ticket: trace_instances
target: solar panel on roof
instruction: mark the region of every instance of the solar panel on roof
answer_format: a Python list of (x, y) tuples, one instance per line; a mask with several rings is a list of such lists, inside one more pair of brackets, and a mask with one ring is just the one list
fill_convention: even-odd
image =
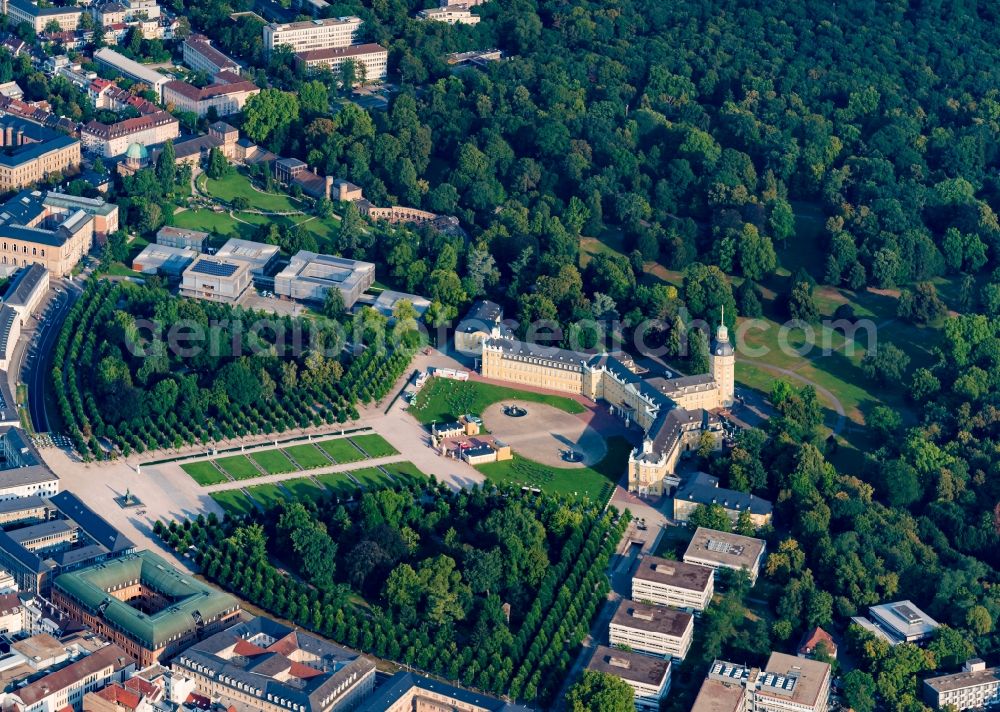
[(230, 263), (205, 261), (203, 260), (195, 264), (191, 271), (198, 273), (214, 276), (229, 277), (237, 271), (237, 266)]

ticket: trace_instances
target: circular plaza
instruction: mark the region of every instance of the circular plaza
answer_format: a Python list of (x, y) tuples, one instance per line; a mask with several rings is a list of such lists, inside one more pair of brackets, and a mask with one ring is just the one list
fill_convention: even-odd
[[(491, 434), (511, 447), (513, 451), (525, 458), (553, 467), (574, 468), (589, 467), (601, 461), (607, 452), (604, 437), (587, 423), (587, 414), (571, 414), (547, 404), (513, 400), (506, 400), (488, 407), (482, 414), (484, 424)], [(516, 417), (507, 414), (513, 407)]]

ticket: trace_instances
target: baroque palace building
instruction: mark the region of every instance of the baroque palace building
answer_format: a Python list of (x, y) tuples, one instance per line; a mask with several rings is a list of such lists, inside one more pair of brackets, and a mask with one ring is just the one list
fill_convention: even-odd
[[(697, 447), (704, 432), (715, 434), (717, 448), (722, 444), (722, 423), (717, 411), (733, 405), (735, 353), (724, 324), (719, 326), (709, 353), (710, 371), (706, 374), (672, 377), (650, 376), (623, 353), (590, 354), (522, 342), (511, 338), (497, 319), (482, 323), (481, 373), (484, 377), (522, 385), (579, 395), (604, 404), (627, 424), (636, 423), (644, 432), (642, 443), (631, 452), (628, 467), (628, 491), (641, 495), (663, 496), (680, 483), (673, 471), (681, 454)], [(465, 319), (460, 327), (460, 339), (470, 341), (469, 332), (478, 330)]]

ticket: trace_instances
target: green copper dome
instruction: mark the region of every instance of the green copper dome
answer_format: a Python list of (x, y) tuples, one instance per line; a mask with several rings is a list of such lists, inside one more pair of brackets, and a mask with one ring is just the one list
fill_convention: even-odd
[(126, 154), (126, 159), (140, 159), (140, 160), (148, 158), (148, 152), (145, 146), (139, 143), (135, 142), (128, 147)]

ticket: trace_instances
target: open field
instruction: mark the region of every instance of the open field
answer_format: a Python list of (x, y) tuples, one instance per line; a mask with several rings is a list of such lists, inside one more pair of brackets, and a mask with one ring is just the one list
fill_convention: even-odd
[(462, 382), (443, 378), (431, 378), (419, 393), (409, 408), (409, 412), (420, 422), (425, 423), (450, 421), (466, 413), (481, 414), (486, 408), (494, 403), (506, 400), (520, 400), (547, 404), (569, 413), (582, 413), (585, 409), (579, 402), (567, 397), (523, 391), (497, 385), (473, 381)]
[(592, 467), (578, 468), (561, 468), (544, 465), (517, 455), (511, 460), (482, 465), (476, 468), (485, 476), (498, 483), (507, 483), (538, 488), (549, 494), (562, 495), (601, 501), (609, 497), (614, 487), (626, 470), (627, 459), (632, 446), (624, 437), (615, 436), (607, 440), (608, 453), (603, 460)]
[(372, 458), (379, 458), (398, 454), (398, 451), (380, 435), (372, 433), (362, 435), (352, 436), (351, 440)]
[(190, 463), (182, 464), (181, 468), (199, 484), (203, 486), (215, 484), (227, 481), (225, 475), (209, 461), (201, 461)]
[(260, 471), (245, 455), (236, 455), (217, 459), (215, 462), (218, 466), (235, 479), (247, 479), (262, 476)]
[(269, 474), (283, 474), (296, 471), (298, 469), (292, 461), (279, 449), (275, 449), (252, 453), (248, 456)]

